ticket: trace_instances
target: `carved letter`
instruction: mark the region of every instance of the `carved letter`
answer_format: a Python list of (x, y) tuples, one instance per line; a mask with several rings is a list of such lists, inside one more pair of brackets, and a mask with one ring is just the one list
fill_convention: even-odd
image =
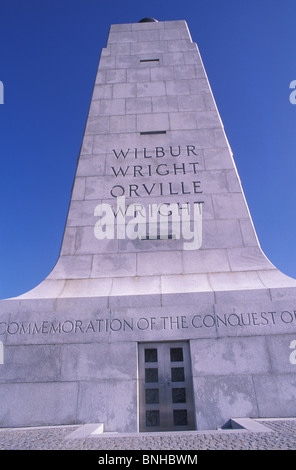
[(127, 154), (128, 154), (130, 149), (127, 150), (125, 154), (123, 151), (124, 150), (120, 150), (118, 154), (117, 153), (115, 149), (113, 149), (113, 152), (117, 159), (121, 156), (124, 158), (126, 158)]

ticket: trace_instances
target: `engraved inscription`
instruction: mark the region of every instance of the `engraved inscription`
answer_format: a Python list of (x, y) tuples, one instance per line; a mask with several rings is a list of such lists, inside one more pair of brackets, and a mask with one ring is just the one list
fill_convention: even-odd
[[(249, 328), (270, 327), (274, 325), (287, 325), (296, 324), (296, 310), (289, 311), (285, 310), (280, 312), (273, 311), (257, 312), (246, 312), (222, 314), (208, 314), (198, 313), (191, 315), (157, 316), (151, 316), (136, 318), (130, 317), (85, 319), (67, 319), (63, 321), (50, 321), (46, 320), (26, 321), (0, 321), (0, 337), (19, 335), (36, 335), (101, 334), (105, 333), (112, 334), (121, 334), (133, 332), (158, 331), (175, 331), (188, 330), (195, 331), (203, 329), (207, 330), (214, 329)], [(296, 340), (291, 342), (290, 348), (295, 350), (291, 351), (290, 359), (290, 363), (296, 363)], [(177, 355), (178, 351), (174, 351), (174, 361), (177, 361)], [(150, 361), (152, 361), (153, 351), (150, 351)]]

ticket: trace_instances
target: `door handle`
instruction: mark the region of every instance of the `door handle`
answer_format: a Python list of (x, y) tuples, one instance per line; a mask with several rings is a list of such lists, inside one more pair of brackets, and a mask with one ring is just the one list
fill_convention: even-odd
[(170, 382), (168, 378), (164, 377), (162, 379), (161, 377), (159, 381), (162, 385), (166, 386), (169, 386), (170, 384)]

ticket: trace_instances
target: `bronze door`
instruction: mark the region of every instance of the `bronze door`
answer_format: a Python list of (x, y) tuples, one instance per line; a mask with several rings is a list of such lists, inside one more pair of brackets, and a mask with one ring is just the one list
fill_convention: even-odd
[(195, 429), (191, 364), (189, 346), (187, 342), (166, 342), (162, 343), (143, 343), (139, 344), (139, 387), (140, 431), (153, 432), (151, 431), (190, 430)]

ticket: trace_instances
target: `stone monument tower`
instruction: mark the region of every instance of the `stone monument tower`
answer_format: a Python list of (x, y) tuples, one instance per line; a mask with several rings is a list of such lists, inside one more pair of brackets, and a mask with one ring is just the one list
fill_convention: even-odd
[(192, 40), (185, 21), (160, 21), (145, 19), (138, 23), (111, 25), (106, 48), (102, 50), (77, 168), (60, 254), (54, 269), (38, 287), (18, 297), (0, 301), (0, 339), (4, 345), (4, 364), (0, 366), (0, 425), (4, 427), (82, 423), (103, 423), (106, 431), (131, 432), (217, 428), (233, 417), (284, 417), (296, 415), (296, 281), (283, 274), (271, 264), (260, 248), (232, 155), (197, 46)]

